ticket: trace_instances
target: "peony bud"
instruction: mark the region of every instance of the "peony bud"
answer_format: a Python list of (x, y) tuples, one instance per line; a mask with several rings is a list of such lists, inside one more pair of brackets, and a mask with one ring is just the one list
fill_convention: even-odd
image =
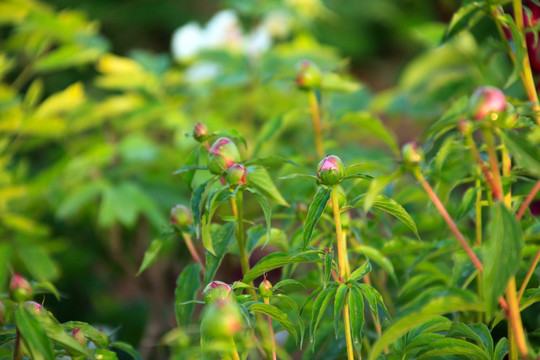
[(33, 313), (37, 314), (41, 314), (42, 312), (42, 305), (34, 301), (26, 301), (25, 303), (24, 301), (24, 306)]
[(223, 301), (234, 302), (235, 300), (235, 296), (230, 286), (224, 282), (218, 281), (213, 281), (207, 285), (203, 292), (204, 300), (206, 304), (211, 304), (215, 303), (219, 301)]
[(208, 134), (208, 130), (206, 126), (205, 125), (201, 123), (197, 123), (195, 126), (192, 134), (195, 140), (199, 142), (203, 142), (206, 141), (206, 138)]
[(485, 86), (477, 89), (473, 94), (470, 100), (470, 113), (473, 119), (477, 120), (485, 118), (488, 116), (494, 121), (498, 118), (498, 113), (506, 109), (506, 99), (504, 93), (500, 90), (491, 86)]
[(297, 72), (296, 82), (299, 88), (303, 90), (310, 90), (317, 89), (321, 87), (322, 78), (322, 74), (320, 70), (316, 65), (311, 62), (306, 60), (300, 64), (298, 74)]
[(191, 214), (189, 210), (186, 206), (177, 204), (171, 208), (170, 215), (170, 220), (172, 224), (177, 226), (181, 228), (183, 228), (191, 224)]
[(241, 312), (238, 306), (234, 303), (223, 301), (219, 301), (209, 305), (205, 309), (201, 325), (201, 333), (203, 337), (213, 339), (228, 338), (234, 335), (243, 329), (244, 324)]
[(10, 284), (9, 290), (10, 290), (11, 297), (14, 301), (19, 302), (23, 302), (31, 298), (32, 294), (32, 290), (31, 286), (27, 280), (19, 274), (15, 274), (12, 278)]
[(317, 175), (322, 182), (326, 185), (332, 185), (336, 184), (342, 180), (344, 175), (344, 171), (343, 164), (340, 158), (336, 156), (332, 155), (327, 155), (318, 165)]
[(207, 166), (211, 173), (219, 175), (223, 174), (227, 170), (234, 164), (240, 161), (240, 155), (238, 149), (232, 140), (225, 138), (218, 138), (214, 143), (209, 151), (208, 156)]
[(402, 148), (402, 156), (405, 163), (410, 164), (417, 164), (421, 163), (424, 159), (424, 155), (422, 149), (418, 147), (418, 145), (414, 142), (410, 142), (405, 144)]
[(269, 299), (273, 294), (273, 288), (271, 282), (265, 279), (260, 283), (259, 287), (259, 291), (261, 296), (265, 299)]
[(231, 166), (228, 171), (227, 178), (228, 183), (232, 186), (241, 185), (246, 185), (247, 183), (246, 179), (247, 175), (247, 169), (241, 164), (238, 163)]
[(75, 328), (72, 334), (73, 336), (81, 345), (86, 346), (86, 338), (83, 332), (80, 328)]

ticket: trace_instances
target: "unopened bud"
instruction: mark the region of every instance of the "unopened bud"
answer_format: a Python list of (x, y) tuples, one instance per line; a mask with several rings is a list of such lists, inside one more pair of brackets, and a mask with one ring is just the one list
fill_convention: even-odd
[(23, 302), (31, 298), (32, 294), (32, 289), (30, 284), (25, 278), (18, 274), (15, 274), (12, 278), (10, 284), (9, 290), (10, 290), (11, 297), (14, 301), (19, 302)]
[(303, 90), (312, 90), (317, 89), (321, 87), (322, 79), (322, 74), (320, 70), (316, 65), (311, 62), (306, 60), (301, 62), (296, 78), (296, 82), (299, 88)]
[(265, 299), (269, 299), (273, 294), (273, 288), (271, 282), (265, 279), (260, 283), (259, 287), (259, 291), (261, 296)]
[(238, 163), (233, 165), (228, 169), (227, 180), (229, 184), (229, 185), (233, 186), (242, 185), (246, 185), (247, 183), (246, 178), (247, 180), (247, 169), (241, 164)]
[(488, 117), (492, 120), (497, 120), (499, 113), (505, 110), (507, 102), (504, 93), (500, 90), (492, 86), (485, 86), (477, 89), (473, 94), (470, 100), (470, 111), (471, 117), (475, 120), (483, 119)]
[(402, 156), (405, 163), (410, 164), (417, 164), (421, 163), (424, 159), (424, 155), (422, 149), (418, 147), (418, 145), (414, 142), (410, 142), (405, 144), (402, 148)]
[(183, 228), (191, 224), (191, 214), (189, 210), (186, 206), (178, 204), (171, 208), (170, 215), (170, 220), (172, 224), (177, 226), (181, 228)]
[(208, 134), (208, 130), (206, 126), (205, 125), (201, 123), (197, 123), (194, 127), (193, 133), (192, 134), (194, 139), (199, 142), (205, 142)]
[(218, 281), (213, 281), (207, 285), (203, 292), (204, 300), (206, 304), (211, 304), (220, 301), (226, 301), (233, 302), (235, 301), (235, 297), (230, 286), (224, 282)]
[(318, 164), (317, 177), (326, 185), (332, 185), (336, 184), (342, 180), (344, 175), (344, 171), (343, 164), (340, 158), (336, 156), (332, 155), (328, 155)]
[(42, 312), (42, 305), (34, 301), (26, 301), (25, 303), (24, 301), (24, 306), (33, 313), (36, 314), (41, 314)]
[(229, 338), (233, 336), (244, 328), (244, 324), (241, 312), (237, 304), (225, 301), (219, 301), (205, 307), (205, 309), (201, 323), (201, 335), (207, 339), (218, 339)]
[(86, 346), (86, 338), (83, 332), (80, 328), (75, 328), (72, 334), (73, 336), (81, 345)]
[(473, 125), (471, 121), (465, 119), (461, 119), (458, 124), (458, 128), (461, 133), (465, 135), (470, 134), (473, 130)]
[(214, 143), (210, 149), (208, 154), (208, 158), (207, 165), (210, 172), (214, 174), (221, 175), (231, 167), (231, 166), (240, 161), (240, 154), (236, 146), (233, 141), (227, 138), (218, 138)]

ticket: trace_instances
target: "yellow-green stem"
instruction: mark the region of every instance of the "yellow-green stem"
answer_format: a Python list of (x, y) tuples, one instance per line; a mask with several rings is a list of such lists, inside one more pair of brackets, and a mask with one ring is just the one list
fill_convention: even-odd
[(353, 349), (351, 331), (350, 321), (349, 302), (349, 297), (347, 293), (347, 297), (346, 300), (344, 304), (343, 311), (344, 321), (345, 333), (347, 348), (347, 354), (348, 360), (354, 360), (354, 356)]
[(318, 159), (320, 159), (324, 156), (324, 152), (322, 136), (321, 119), (319, 104), (316, 94), (314, 90), (310, 90), (308, 94), (313, 123), (315, 139), (316, 150)]
[[(276, 347), (276, 345), (274, 331), (271, 316), (267, 315), (268, 324), (269, 328), (270, 338), (272, 349), (272, 358), (273, 360), (277, 360)], [(268, 305), (269, 305), (269, 300), (268, 298), (264, 298), (264, 303)]]
[(518, 296), (518, 303), (519, 303), (528, 284), (537, 266), (540, 259), (540, 249), (539, 249), (531, 265), (523, 282), (520, 289)]
[(483, 133), (486, 144), (488, 148), (488, 154), (493, 184), (493, 195), (495, 200), (501, 200), (503, 195), (502, 184), (501, 180), (498, 160), (496, 152), (495, 142), (491, 129), (483, 129)]
[(234, 360), (240, 360), (240, 358), (236, 345), (235, 341), (233, 336), (230, 337), (231, 341), (231, 354)]

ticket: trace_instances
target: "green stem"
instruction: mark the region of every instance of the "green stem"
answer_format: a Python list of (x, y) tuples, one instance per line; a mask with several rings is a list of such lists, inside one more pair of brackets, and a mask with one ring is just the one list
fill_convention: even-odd
[(523, 282), (520, 289), (518, 296), (518, 304), (521, 299), (524, 292), (528, 284), (528, 283), (532, 276), (540, 259), (540, 249), (539, 249), (531, 265)]
[(320, 110), (318, 101), (317, 96), (314, 90), (310, 90), (308, 94), (309, 98), (310, 105), (313, 123), (315, 138), (315, 142), (318, 159), (322, 159), (324, 155), (324, 151), (322, 138), (321, 119)]
[[(339, 205), (337, 190), (337, 185), (334, 185), (331, 192), (331, 197), (336, 233), (336, 240), (338, 252), (338, 263), (340, 274), (340, 281), (346, 280), (349, 276), (349, 269), (346, 263), (348, 262), (346, 244), (345, 239), (343, 235), (341, 221), (341, 215)], [(344, 327), (348, 360), (354, 360), (353, 346), (352, 342), (349, 307), (348, 302), (348, 294), (343, 309)]]
[(240, 358), (235, 341), (233, 336), (230, 337), (231, 341), (231, 353), (234, 360), (240, 360)]
[(486, 167), (480, 155), (473, 138), (471, 132), (465, 135), (467, 143), (468, 144), (475, 159), (485, 177), (486, 181), (489, 185), (491, 189), (492, 193), (494, 193), (496, 198), (500, 198), (500, 194), (497, 193), (499, 190), (494, 183), (493, 177), (489, 171)]
[[(482, 199), (482, 192), (481, 181), (479, 177), (476, 181), (475, 185), (478, 189), (477, 192), (477, 196), (475, 206), (475, 212), (476, 242), (476, 246), (481, 246), (482, 242), (482, 207), (481, 203)], [(477, 290), (479, 298), (483, 298), (483, 274), (480, 272), (477, 277)], [(479, 322), (483, 322), (483, 316), (482, 312), (478, 312), (478, 318)]]

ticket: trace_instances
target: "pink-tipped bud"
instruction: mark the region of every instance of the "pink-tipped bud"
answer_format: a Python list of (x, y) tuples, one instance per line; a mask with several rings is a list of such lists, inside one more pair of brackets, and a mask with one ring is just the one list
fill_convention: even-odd
[(238, 163), (233, 165), (228, 169), (227, 178), (229, 185), (233, 186), (242, 185), (246, 185), (247, 183), (247, 169), (241, 164)]
[(296, 82), (298, 87), (303, 90), (312, 90), (317, 89), (321, 87), (322, 79), (322, 74), (319, 68), (314, 64), (310, 61), (305, 60), (300, 63), (299, 68), (297, 73)]
[(235, 296), (233, 292), (231, 287), (227, 284), (223, 282), (219, 281), (213, 281), (207, 285), (203, 292), (204, 300), (206, 304), (211, 304), (220, 301), (224, 301), (235, 302)]
[(205, 340), (220, 339), (229, 338), (233, 336), (244, 328), (244, 323), (240, 309), (237, 304), (225, 301), (219, 301), (206, 306), (201, 323), (201, 333)]
[(16, 273), (12, 278), (10, 284), (9, 290), (10, 290), (11, 297), (14, 301), (19, 302), (23, 302), (31, 298), (32, 294), (32, 289), (30, 283), (22, 276)]
[(414, 142), (410, 142), (405, 144), (402, 148), (402, 156), (405, 163), (410, 164), (417, 164), (421, 163), (424, 159), (424, 155), (422, 149)]
[(24, 306), (29, 310), (35, 314), (41, 314), (42, 312), (42, 305), (34, 301), (26, 301), (25, 303), (24, 301)]
[(473, 119), (476, 120), (483, 119), (489, 116), (493, 120), (497, 120), (499, 113), (505, 110), (507, 103), (504, 93), (499, 89), (492, 86), (485, 86), (477, 89), (473, 94), (470, 100), (470, 112)]
[(86, 346), (86, 338), (83, 332), (80, 328), (75, 328), (72, 333), (73, 336), (81, 345)]
[(208, 130), (206, 126), (205, 125), (201, 123), (197, 123), (194, 127), (193, 133), (192, 134), (194, 139), (199, 142), (205, 142), (208, 134)]
[(323, 184), (328, 185), (333, 185), (339, 183), (343, 179), (344, 173), (344, 169), (343, 164), (340, 158), (334, 155), (328, 155), (318, 164), (317, 175)]
[(473, 130), (474, 129), (473, 125), (471, 121), (466, 119), (461, 119), (458, 124), (458, 129), (461, 133), (465, 135), (470, 134)]
[(259, 291), (261, 296), (265, 299), (269, 299), (273, 294), (273, 287), (270, 281), (269, 281), (265, 279), (260, 283), (259, 287)]
[(189, 210), (186, 206), (178, 204), (171, 208), (170, 215), (170, 220), (172, 224), (181, 228), (183, 228), (191, 224), (191, 214)]
[(217, 175), (221, 175), (231, 167), (231, 166), (240, 161), (240, 154), (236, 146), (233, 141), (227, 138), (218, 138), (214, 143), (210, 149), (208, 154), (208, 158), (207, 165), (210, 172)]

